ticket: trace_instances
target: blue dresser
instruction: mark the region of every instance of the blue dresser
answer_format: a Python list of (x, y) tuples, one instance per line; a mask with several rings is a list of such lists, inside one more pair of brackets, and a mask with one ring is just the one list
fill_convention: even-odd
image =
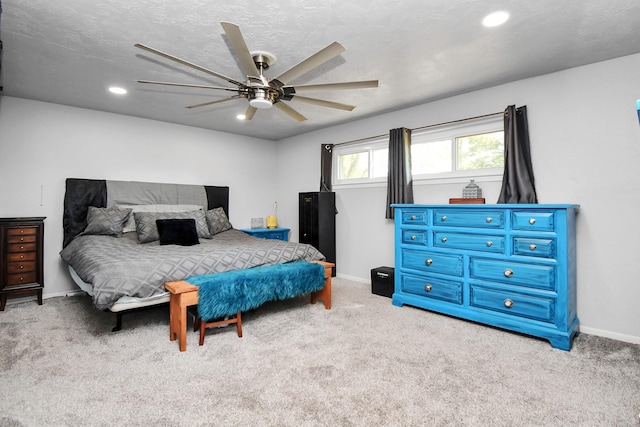
[(431, 205), (399, 204), (395, 207), (395, 281), (392, 301), (395, 306), (409, 305), (539, 337), (549, 340), (552, 347), (570, 351), (573, 339), (579, 330), (579, 322), (576, 312), (576, 260), (575, 221), (577, 205), (508, 204), (502, 205)]
[(288, 228), (255, 228), (251, 229), (240, 229), (240, 231), (244, 232), (258, 238), (271, 239), (277, 240), (288, 241), (290, 229)]

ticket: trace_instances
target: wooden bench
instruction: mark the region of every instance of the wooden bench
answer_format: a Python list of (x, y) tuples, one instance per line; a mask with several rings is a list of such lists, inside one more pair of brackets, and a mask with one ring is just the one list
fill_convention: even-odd
[[(165, 283), (165, 288), (170, 292), (170, 341), (174, 341), (178, 339), (180, 351), (186, 351), (187, 309), (188, 306), (198, 305), (198, 286), (193, 285), (183, 280)], [(311, 293), (311, 303), (315, 304), (319, 299), (322, 300), (326, 309), (331, 309), (331, 289), (332, 269), (336, 264), (320, 261), (312, 261), (322, 264), (325, 268), (325, 285), (321, 290)], [(209, 323), (204, 327), (210, 327), (225, 324), (236, 324), (238, 332), (238, 336), (242, 337), (242, 332), (241, 315), (237, 315), (235, 318), (222, 321)], [(201, 328), (201, 333), (200, 346), (202, 342), (203, 333)]]

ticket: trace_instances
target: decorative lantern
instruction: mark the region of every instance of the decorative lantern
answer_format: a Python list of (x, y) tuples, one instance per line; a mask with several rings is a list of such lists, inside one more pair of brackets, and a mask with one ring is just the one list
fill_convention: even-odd
[(465, 198), (482, 198), (482, 189), (476, 184), (475, 183), (473, 179), (471, 179), (470, 183), (466, 186), (463, 188), (463, 192), (462, 197)]

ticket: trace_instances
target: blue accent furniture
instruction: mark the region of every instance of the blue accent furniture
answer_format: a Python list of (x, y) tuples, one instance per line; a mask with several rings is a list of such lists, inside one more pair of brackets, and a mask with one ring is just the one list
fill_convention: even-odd
[(290, 229), (288, 228), (279, 228), (265, 228), (243, 229), (239, 230), (243, 232), (251, 235), (258, 238), (280, 240), (284, 241), (288, 241)]
[(395, 306), (409, 305), (531, 335), (549, 340), (553, 347), (569, 351), (579, 330), (579, 322), (576, 311), (576, 252), (575, 221), (578, 205), (520, 204), (486, 205), (471, 204), (439, 205), (395, 204), (395, 211), (395, 280), (392, 301)]

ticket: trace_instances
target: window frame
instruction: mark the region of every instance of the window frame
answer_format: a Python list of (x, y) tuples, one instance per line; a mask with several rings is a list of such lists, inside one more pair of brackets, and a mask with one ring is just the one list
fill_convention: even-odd
[[(432, 126), (412, 131), (412, 146), (435, 141), (450, 140), (452, 153), (451, 164), (452, 170), (447, 172), (422, 174), (412, 174), (414, 185), (423, 185), (447, 183), (463, 183), (473, 179), (478, 182), (501, 181), (505, 167), (467, 170), (456, 170), (457, 156), (456, 138), (479, 134), (504, 131), (503, 115), (492, 115), (484, 117), (469, 119)], [(369, 156), (369, 168), (371, 169), (373, 164), (373, 151), (383, 149), (388, 149), (388, 135), (384, 135), (346, 144), (334, 145), (333, 156), (332, 189), (339, 189), (387, 186), (387, 176), (381, 177), (372, 177), (372, 170), (368, 178), (346, 179), (340, 179), (340, 155), (350, 154), (367, 151)]]

